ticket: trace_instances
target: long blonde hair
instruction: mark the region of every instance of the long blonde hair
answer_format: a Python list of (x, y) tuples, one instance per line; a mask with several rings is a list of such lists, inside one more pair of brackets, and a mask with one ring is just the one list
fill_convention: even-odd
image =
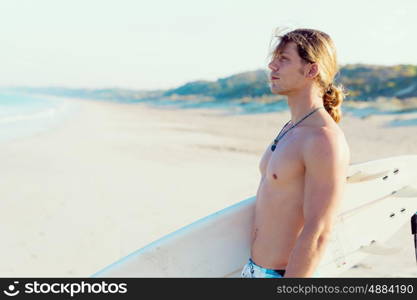
[(297, 51), (302, 60), (306, 63), (317, 63), (319, 67), (319, 74), (315, 78), (323, 93), (323, 104), (326, 110), (337, 124), (341, 119), (341, 105), (346, 94), (343, 86), (334, 84), (334, 79), (339, 70), (335, 46), (329, 35), (318, 30), (310, 29), (297, 29), (282, 35), (276, 34), (275, 37), (278, 38), (278, 44), (273, 51), (273, 57), (286, 46), (290, 42), (294, 42), (297, 46)]

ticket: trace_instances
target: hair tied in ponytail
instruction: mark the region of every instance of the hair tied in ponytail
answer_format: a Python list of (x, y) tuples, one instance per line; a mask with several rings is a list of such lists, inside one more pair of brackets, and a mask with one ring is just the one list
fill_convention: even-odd
[(326, 93), (328, 94), (332, 94), (333, 90), (333, 85), (334, 84), (330, 83), (327, 88)]

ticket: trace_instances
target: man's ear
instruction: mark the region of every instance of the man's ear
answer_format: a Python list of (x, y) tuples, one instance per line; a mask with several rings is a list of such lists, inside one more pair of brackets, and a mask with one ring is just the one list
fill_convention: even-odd
[(317, 63), (310, 63), (308, 67), (306, 76), (309, 78), (313, 79), (315, 77), (319, 74), (318, 65)]

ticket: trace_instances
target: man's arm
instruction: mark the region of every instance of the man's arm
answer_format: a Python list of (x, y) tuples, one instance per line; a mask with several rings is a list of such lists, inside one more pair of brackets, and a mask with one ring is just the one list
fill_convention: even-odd
[(286, 270), (285, 277), (311, 277), (315, 270), (323, 253), (332, 229), (333, 225), (339, 205), (343, 197), (346, 180), (346, 176), (350, 158), (348, 153), (343, 149), (340, 138), (333, 132), (323, 129), (318, 132), (308, 139), (302, 152), (305, 166), (304, 199), (303, 206), (304, 222), (304, 226), (291, 253)]

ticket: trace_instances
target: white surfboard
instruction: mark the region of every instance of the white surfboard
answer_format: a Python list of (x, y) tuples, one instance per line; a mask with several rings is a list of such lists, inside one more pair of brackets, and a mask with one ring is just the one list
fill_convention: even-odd
[[(394, 255), (399, 249), (389, 248), (384, 243), (406, 222), (410, 222), (410, 218), (417, 210), (417, 155), (402, 155), (350, 165), (348, 174), (346, 192), (336, 220), (332, 235), (317, 270), (319, 277), (334, 277), (352, 266), (371, 253), (382, 255)], [(162, 238), (140, 249), (97, 272), (91, 277), (239, 277), (241, 269), (250, 256), (250, 244), (255, 200), (254, 196), (197, 221)]]

